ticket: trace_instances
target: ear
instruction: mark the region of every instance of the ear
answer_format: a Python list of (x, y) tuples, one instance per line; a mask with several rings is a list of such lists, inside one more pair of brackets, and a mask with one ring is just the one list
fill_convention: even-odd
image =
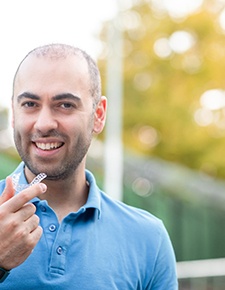
[(94, 123), (93, 132), (97, 134), (101, 133), (104, 127), (106, 119), (107, 104), (107, 100), (105, 96), (102, 96), (96, 108), (94, 119)]

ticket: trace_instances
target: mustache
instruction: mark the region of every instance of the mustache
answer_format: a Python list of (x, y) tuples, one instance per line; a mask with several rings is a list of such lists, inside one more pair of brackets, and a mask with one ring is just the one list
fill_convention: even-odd
[(30, 133), (30, 138), (32, 139), (45, 138), (50, 137), (54, 137), (59, 138), (59, 137), (63, 138), (61, 137), (65, 138), (65, 134), (61, 133), (54, 129), (50, 130), (46, 132), (41, 132), (41, 131), (31, 134)]

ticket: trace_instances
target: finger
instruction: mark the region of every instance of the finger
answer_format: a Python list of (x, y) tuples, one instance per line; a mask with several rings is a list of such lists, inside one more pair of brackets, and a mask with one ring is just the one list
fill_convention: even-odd
[(29, 243), (31, 249), (32, 247), (32, 250), (40, 239), (42, 235), (43, 231), (42, 227), (40, 226), (36, 227), (29, 235)]
[(25, 221), (35, 214), (36, 210), (36, 209), (35, 205), (31, 203), (26, 203), (28, 204), (23, 205), (21, 209), (20, 209), (15, 213), (17, 216), (17, 220), (19, 220), (21, 222)]
[(7, 207), (8, 211), (11, 212), (15, 212), (17, 211), (24, 206), (24, 205), (35, 197), (36, 197), (43, 193), (47, 190), (47, 186), (43, 183), (39, 183), (31, 186), (24, 190), (19, 193), (12, 198), (6, 201), (2, 206), (3, 207)]
[(32, 232), (39, 226), (39, 222), (40, 220), (38, 216), (34, 214), (35, 215), (33, 215), (28, 219), (24, 222), (24, 225), (28, 234)]
[(2, 204), (13, 197), (15, 192), (13, 185), (12, 179), (9, 175), (6, 179), (6, 186), (0, 197), (0, 205)]

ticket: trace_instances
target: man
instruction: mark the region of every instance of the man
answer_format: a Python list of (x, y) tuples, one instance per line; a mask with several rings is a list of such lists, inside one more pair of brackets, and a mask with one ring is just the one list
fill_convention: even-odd
[[(11, 176), (0, 182), (0, 265), (1, 289), (30, 289), (53, 289), (106, 290), (144, 289), (173, 290), (177, 289), (174, 253), (167, 233), (161, 221), (145, 211), (133, 208), (112, 199), (98, 188), (93, 175), (85, 169), (85, 160), (93, 135), (101, 132), (105, 124), (107, 100), (101, 94), (99, 70), (93, 60), (82, 50), (64, 44), (53, 44), (34, 49), (24, 58), (15, 74), (12, 97), (14, 140), (18, 151), (23, 161)], [(41, 172), (48, 175), (41, 183), (35, 184), (19, 192), (15, 192), (12, 175), (19, 185), (28, 184)]]

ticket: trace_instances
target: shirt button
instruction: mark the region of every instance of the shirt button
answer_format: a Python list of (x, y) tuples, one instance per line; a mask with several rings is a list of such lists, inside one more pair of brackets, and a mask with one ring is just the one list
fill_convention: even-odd
[(61, 246), (59, 246), (56, 250), (57, 254), (60, 255), (62, 254), (63, 250)]
[(52, 224), (50, 225), (49, 226), (49, 231), (54, 232), (56, 229), (56, 225)]
[(42, 205), (41, 204), (40, 208), (42, 212), (46, 212), (46, 207)]

